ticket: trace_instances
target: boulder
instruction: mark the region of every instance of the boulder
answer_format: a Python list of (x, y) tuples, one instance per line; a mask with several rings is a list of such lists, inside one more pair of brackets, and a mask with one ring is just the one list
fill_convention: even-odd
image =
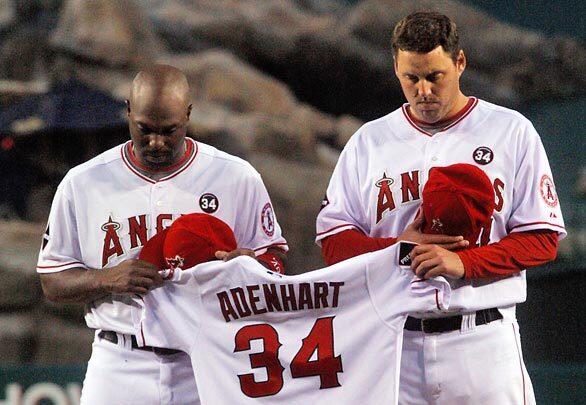
[(277, 116), (287, 116), (296, 104), (295, 96), (284, 84), (242, 61), (229, 52), (218, 50), (211, 50), (193, 55), (174, 55), (160, 60), (160, 62), (168, 63), (182, 70), (187, 76), (191, 86), (192, 98), (198, 102), (204, 102), (222, 105), (231, 110), (238, 113), (247, 113), (252, 112)]
[(225, 51), (211, 50), (192, 55), (165, 57), (160, 62), (172, 64), (186, 73), (191, 86), (194, 103), (190, 123), (191, 131), (197, 139), (205, 139), (213, 134), (222, 133), (232, 137), (235, 142), (239, 142), (246, 153), (252, 151), (265, 152), (290, 159), (314, 162), (318, 160), (316, 153), (316, 145), (318, 141), (332, 142), (338, 145), (349, 137), (348, 132), (357, 130), (361, 122), (348, 116), (337, 119), (297, 100), (288, 87)]
[(133, 0), (66, 0), (63, 5), (59, 21), (50, 39), (51, 46), (63, 53), (108, 66), (139, 66), (144, 63), (152, 62), (155, 56), (162, 51), (161, 45), (152, 31), (150, 22), (140, 5)]

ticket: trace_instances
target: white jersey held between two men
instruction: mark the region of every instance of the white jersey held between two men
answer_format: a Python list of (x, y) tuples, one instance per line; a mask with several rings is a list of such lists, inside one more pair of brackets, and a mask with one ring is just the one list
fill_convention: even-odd
[(202, 403), (221, 404), (272, 403), (276, 404), (327, 403), (333, 404), (379, 403), (396, 404), (403, 328), (407, 312), (442, 312), (449, 306), (451, 292), (449, 284), (441, 277), (428, 282), (416, 279), (408, 266), (400, 266), (400, 261), (408, 265), (408, 254), (414, 245), (401, 243), (380, 251), (363, 255), (324, 269), (295, 276), (283, 276), (267, 270), (255, 260), (243, 256), (227, 262), (209, 262), (174, 274), (174, 279), (137, 300), (139, 307), (133, 307), (133, 317), (140, 344), (178, 349), (187, 352), (191, 358)]

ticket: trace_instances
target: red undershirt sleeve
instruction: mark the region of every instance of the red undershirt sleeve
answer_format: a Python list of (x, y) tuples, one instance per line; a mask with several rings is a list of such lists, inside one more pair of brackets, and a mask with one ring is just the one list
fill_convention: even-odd
[(537, 231), (516, 232), (509, 234), (498, 242), (486, 246), (464, 250), (456, 252), (462, 261), (465, 269), (465, 279), (471, 279), (488, 278), (508, 276), (519, 272), (524, 269), (541, 265), (555, 259), (557, 254), (558, 240), (556, 231), (547, 230), (535, 230)]
[(339, 262), (362, 254), (379, 250), (395, 244), (397, 240), (396, 238), (375, 238), (367, 236), (355, 229), (351, 229), (337, 233), (322, 240), (322, 254), (325, 262), (328, 266)]

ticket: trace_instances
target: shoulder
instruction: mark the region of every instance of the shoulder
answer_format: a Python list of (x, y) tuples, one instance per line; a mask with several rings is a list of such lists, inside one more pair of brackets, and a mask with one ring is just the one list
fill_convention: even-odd
[(124, 144), (122, 144), (114, 147), (77, 166), (70, 169), (62, 181), (63, 184), (83, 182), (92, 178), (99, 173), (103, 173), (103, 169), (108, 166), (119, 164), (122, 160), (121, 150)]
[(398, 109), (384, 116), (367, 122), (360, 127), (347, 143), (344, 149), (361, 149), (367, 147), (370, 145), (378, 145), (392, 139), (395, 132), (394, 129), (403, 124), (403, 115), (402, 108), (398, 108)]
[(220, 169), (220, 168), (230, 173), (234, 173), (237, 177), (260, 177), (260, 175), (256, 169), (247, 161), (243, 159), (220, 150), (210, 145), (197, 141), (198, 154), (199, 154), (209, 160), (210, 164)]
[(507, 123), (522, 127), (532, 126), (531, 122), (524, 115), (517, 111), (503, 106), (498, 105), (479, 99), (477, 107), (479, 113), (487, 117), (490, 116), (490, 121), (495, 122), (496, 119), (501, 123)]

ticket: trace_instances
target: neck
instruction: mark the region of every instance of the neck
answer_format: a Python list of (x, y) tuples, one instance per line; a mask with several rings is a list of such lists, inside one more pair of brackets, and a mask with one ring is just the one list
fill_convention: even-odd
[(132, 141), (129, 145), (126, 151), (128, 156), (128, 160), (133, 167), (142, 174), (154, 180), (158, 180), (169, 175), (183, 167), (189, 159), (193, 153), (194, 148), (192, 143), (186, 140), (183, 145), (181, 153), (176, 161), (169, 166), (161, 167), (152, 167), (144, 164), (139, 161), (134, 152), (134, 147)]
[(408, 108), (408, 112), (411, 118), (415, 123), (421, 127), (428, 128), (442, 128), (447, 126), (461, 117), (464, 112), (467, 111), (473, 102), (473, 98), (469, 98), (463, 94), (459, 93), (452, 107), (446, 115), (446, 117), (433, 123), (429, 123), (421, 120), (416, 117), (412, 112), (410, 108)]

